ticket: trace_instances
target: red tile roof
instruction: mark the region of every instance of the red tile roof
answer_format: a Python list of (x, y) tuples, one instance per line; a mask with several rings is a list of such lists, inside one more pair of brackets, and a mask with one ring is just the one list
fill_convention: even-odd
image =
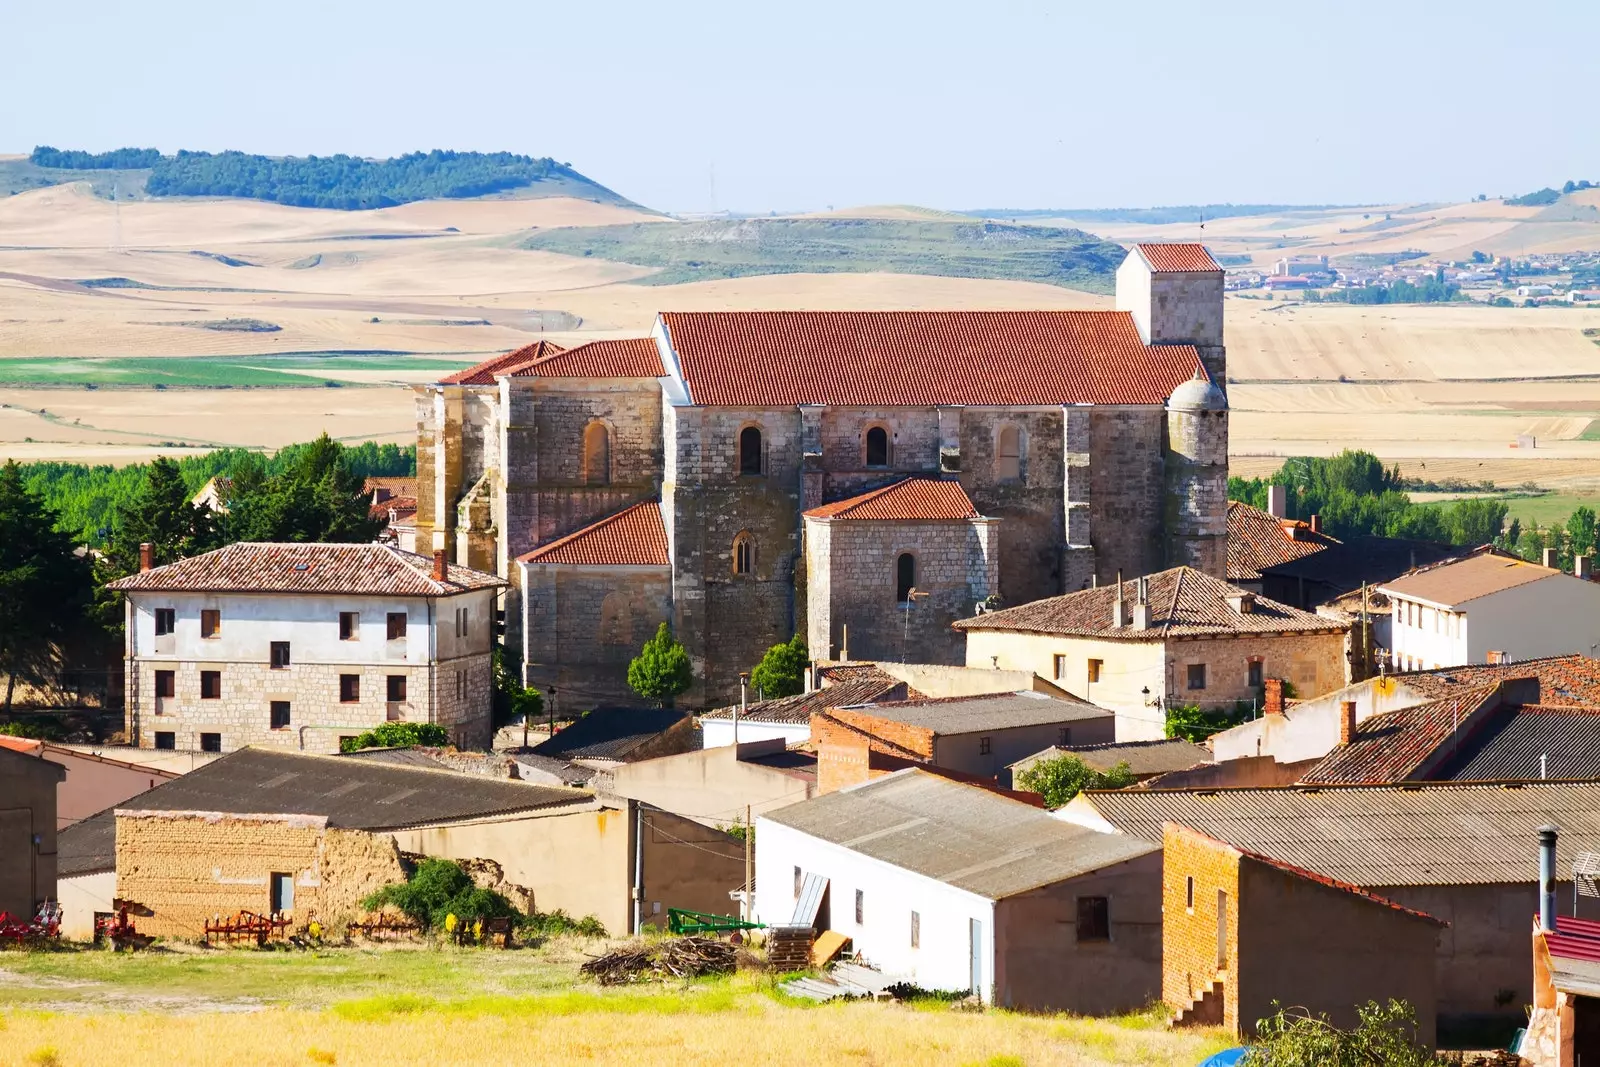
[[(1170, 636), (1343, 632), (1347, 625), (1245, 591), (1190, 567), (1178, 567), (1147, 576), (1149, 624), (1143, 631), (1128, 625), (1113, 627), (1113, 608), (1117, 587), (1114, 583), (955, 621), (954, 628), (961, 630), (1026, 632), (1130, 640), (1160, 640)], [(1137, 580), (1122, 583), (1122, 598), (1130, 621), (1137, 592)], [(1251, 610), (1242, 614), (1232, 606), (1232, 598), (1251, 598)]]
[(1340, 542), (1326, 535), (1312, 532), (1306, 523), (1280, 519), (1263, 510), (1235, 501), (1229, 501), (1227, 515), (1227, 577), (1229, 581), (1256, 581), (1265, 569), (1314, 554)]
[(1471, 688), (1452, 696), (1368, 717), (1358, 725), (1349, 743), (1333, 750), (1300, 779), (1301, 784), (1374, 784), (1404, 781), (1421, 770), (1459, 731), (1468, 718), (1485, 705), (1501, 703), (1496, 683)]
[(1141, 243), (1136, 246), (1144, 258), (1155, 272), (1198, 272), (1221, 271), (1221, 267), (1202, 244), (1195, 243)]
[(589, 566), (670, 566), (665, 530), (659, 502), (647, 501), (630, 507), (566, 536), (547, 543), (519, 557), (519, 562)]
[(526, 376), (580, 378), (660, 378), (664, 373), (655, 339), (645, 337), (594, 341), (563, 351), (559, 351), (513, 368), (508, 373), (514, 377)]
[(961, 520), (979, 517), (979, 513), (958, 482), (923, 478), (909, 478), (900, 482), (843, 500), (806, 511), (806, 517), (819, 518), (865, 520)]
[(1407, 687), (1430, 699), (1442, 698), (1470, 687), (1497, 683), (1514, 678), (1533, 677), (1539, 679), (1541, 700), (1548, 704), (1600, 706), (1600, 660), (1577, 654), (1522, 660), (1509, 664), (1460, 666), (1393, 675)]
[(1195, 372), (1199, 359), (1192, 345), (1144, 345), (1128, 313), (1107, 311), (902, 311), (894, 312), (772, 312), (662, 313), (662, 317), (694, 404), (715, 406), (876, 405), (953, 405), (1160, 404)]
[(561, 352), (562, 348), (554, 343), (541, 340), (506, 354), (500, 355), (451, 375), (439, 379), (438, 384), (483, 385), (494, 385), (496, 374), (503, 374), (520, 365)]
[(496, 576), (451, 563), (445, 582), (432, 579), (433, 558), (378, 544), (292, 543), (239, 543), (110, 582), (107, 588), (137, 592), (339, 593), (433, 597), (506, 585)]

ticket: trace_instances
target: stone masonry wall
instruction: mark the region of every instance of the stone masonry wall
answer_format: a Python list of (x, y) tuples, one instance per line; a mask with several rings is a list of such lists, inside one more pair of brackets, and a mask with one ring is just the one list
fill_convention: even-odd
[(523, 651), (525, 683), (547, 692), (552, 684), (558, 686), (562, 708), (569, 710), (602, 704), (633, 703), (639, 699), (627, 686), (627, 665), (662, 622), (671, 622), (671, 585), (669, 568), (617, 567), (586, 567), (535, 564), (525, 566), (525, 640)]
[[(1259, 694), (1248, 682), (1249, 660), (1261, 657), (1263, 678), (1280, 678), (1292, 682), (1299, 699), (1311, 699), (1346, 685), (1346, 667), (1343, 633), (1326, 634), (1252, 635), (1237, 638), (1175, 639), (1167, 642), (1167, 703), (1196, 703), (1208, 707), (1257, 698)], [(1187, 689), (1187, 665), (1202, 662), (1207, 665), (1207, 684), (1204, 690)]]
[[(1061, 408), (969, 408), (962, 409), (960, 419), (960, 482), (981, 515), (1002, 519), (998, 532), (999, 596), (1010, 606), (1062, 593), (1061, 562), (1066, 533), (1063, 492), (1067, 471), (1063, 446), (1063, 414)], [(1004, 476), (997, 460), (1001, 433), (1009, 427), (1020, 432), (1020, 474), (1015, 480)]]
[(1117, 407), (1092, 409), (1089, 434), (1090, 504), (1090, 525), (1095, 568), (1100, 583), (1114, 582), (1119, 571), (1128, 579), (1162, 569), (1165, 565), (1163, 526), (1165, 409), (1158, 407)]

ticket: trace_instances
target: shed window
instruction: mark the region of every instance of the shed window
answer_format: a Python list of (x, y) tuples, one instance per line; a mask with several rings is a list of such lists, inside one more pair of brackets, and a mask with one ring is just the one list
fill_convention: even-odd
[(201, 614), (201, 638), (206, 639), (214, 639), (220, 636), (220, 609), (202, 609)]
[(1092, 941), (1106, 941), (1110, 940), (1109, 925), (1109, 902), (1107, 897), (1101, 896), (1079, 897), (1077, 903), (1076, 937), (1079, 942)]
[(1207, 669), (1205, 664), (1189, 664), (1187, 668), (1187, 688), (1191, 690), (1204, 690), (1207, 685)]
[(733, 573), (739, 575), (748, 575), (753, 573), (754, 553), (753, 537), (748, 531), (739, 533), (734, 539), (732, 552), (733, 558)]
[(1060, 727), (1058, 730), (1058, 745), (1063, 747), (1071, 745), (1071, 727)]
[(908, 604), (916, 582), (916, 559), (912, 553), (907, 552), (899, 555), (897, 559), (896, 570), (896, 599), (899, 604)]
[(1003, 481), (1020, 479), (1021, 475), (1021, 445), (1022, 437), (1020, 429), (1014, 426), (1006, 426), (1001, 429), (998, 438), (996, 452), (996, 478)]
[(291, 705), (289, 701), (271, 701), (269, 705), (269, 721), (271, 729), (287, 729), (291, 723)]
[(869, 467), (887, 467), (889, 463), (889, 445), (887, 431), (882, 427), (873, 427), (867, 430), (865, 437), (865, 465)]
[(746, 427), (739, 434), (739, 474), (744, 475), (760, 475), (762, 471), (762, 439), (760, 430), (755, 427)]
[(406, 638), (408, 616), (406, 612), (389, 612), (386, 616), (386, 628), (387, 640), (394, 640)]
[(270, 877), (270, 911), (274, 913), (290, 911), (294, 908), (294, 886), (293, 875), (289, 873), (272, 873)]
[(979, 738), (979, 755), (988, 755), (992, 753), (992, 738), (989, 736), (983, 736)]
[(1053, 657), (1053, 677), (1057, 680), (1062, 680), (1066, 677), (1067, 663), (1067, 656), (1063, 654), (1055, 654)]
[(1195, 885), (1193, 876), (1187, 876), (1185, 881), (1186, 883), (1186, 909), (1192, 915), (1194, 908)]
[(175, 609), (169, 608), (159, 608), (154, 611), (155, 627), (155, 636), (161, 636), (169, 635), (175, 632)]
[(610, 436), (608, 428), (601, 422), (591, 422), (585, 430), (583, 440), (583, 475), (585, 483), (589, 485), (605, 485), (610, 483)]
[(1258, 657), (1252, 657), (1247, 663), (1247, 683), (1250, 687), (1259, 688), (1264, 685), (1263, 660)]
[(403, 675), (389, 675), (386, 679), (386, 697), (389, 702), (404, 702), (407, 698), (407, 677)]
[(1090, 683), (1099, 683), (1101, 680), (1101, 674), (1103, 666), (1103, 660), (1099, 659), (1089, 659), (1087, 665), (1087, 681)]

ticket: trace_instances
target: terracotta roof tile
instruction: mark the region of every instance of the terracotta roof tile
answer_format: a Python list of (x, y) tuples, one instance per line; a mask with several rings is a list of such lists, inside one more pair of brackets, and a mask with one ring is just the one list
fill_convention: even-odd
[(1313, 533), (1308, 524), (1278, 518), (1263, 510), (1235, 501), (1229, 501), (1227, 515), (1227, 577), (1229, 581), (1259, 581), (1262, 570), (1322, 551), (1340, 542), (1321, 533)]
[(1221, 267), (1202, 244), (1195, 243), (1141, 243), (1136, 246), (1143, 257), (1155, 272), (1198, 272), (1221, 271)]
[(445, 583), (432, 579), (433, 558), (378, 544), (290, 543), (239, 543), (110, 582), (108, 588), (133, 592), (226, 592), (339, 593), (432, 597), (506, 585), (496, 576), (450, 563)]
[(895, 312), (784, 312), (662, 313), (662, 317), (694, 404), (715, 406), (868, 405), (1045, 405), (1090, 403), (1160, 404), (1195, 372), (1199, 359), (1192, 345), (1145, 346), (1126, 311), (899, 311)]
[[(839, 707), (868, 703), (887, 698), (892, 699), (907, 692), (906, 684), (880, 671), (874, 671), (870, 674), (801, 694), (749, 704), (741, 717), (742, 721), (798, 725), (809, 724), (811, 714)], [(706, 712), (700, 718), (730, 722), (738, 706), (730, 706)]]
[(497, 374), (503, 374), (520, 365), (561, 352), (562, 348), (554, 343), (542, 340), (493, 358), (440, 379), (438, 384), (479, 385), (493, 385)]
[(1481, 550), (1474, 553), (1416, 569), (1384, 584), (1382, 590), (1392, 595), (1453, 607), (1482, 597), (1541, 580), (1561, 577), (1563, 572), (1492, 550)]
[(867, 520), (959, 520), (979, 517), (979, 513), (958, 482), (923, 478), (908, 478), (900, 482), (843, 500), (806, 511), (805, 516), (816, 518)]
[(652, 337), (593, 341), (516, 366), (507, 372), (512, 377), (534, 376), (552, 378), (658, 378), (664, 375), (657, 345)]
[(1461, 666), (1393, 675), (1406, 686), (1429, 698), (1441, 698), (1460, 691), (1464, 688), (1498, 683), (1513, 678), (1533, 677), (1539, 679), (1541, 700), (1547, 704), (1600, 706), (1600, 660), (1577, 654), (1526, 660), (1509, 664)]
[(647, 501), (630, 507), (566, 536), (547, 543), (519, 557), (519, 562), (589, 566), (670, 566), (666, 536), (659, 502)]
[(1453, 696), (1367, 717), (1357, 727), (1349, 743), (1333, 750), (1300, 779), (1303, 784), (1373, 784), (1404, 781), (1420, 770), (1457, 733), (1467, 719), (1487, 703), (1500, 703), (1497, 684), (1474, 687)]
[[(957, 629), (1011, 631), (1135, 640), (1159, 640), (1169, 636), (1198, 636), (1219, 634), (1328, 633), (1347, 629), (1337, 622), (1239, 589), (1191, 567), (1178, 567), (1148, 576), (1149, 626), (1141, 631), (1130, 625), (1114, 628), (1112, 616), (1117, 587), (1114, 583), (959, 620), (953, 624)], [(1131, 621), (1138, 581), (1127, 581), (1121, 587), (1127, 616)], [(1251, 597), (1251, 610), (1243, 615), (1234, 609), (1229, 598)]]

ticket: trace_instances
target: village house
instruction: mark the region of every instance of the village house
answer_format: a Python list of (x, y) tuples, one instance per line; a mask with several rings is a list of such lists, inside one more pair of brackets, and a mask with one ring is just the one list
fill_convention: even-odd
[(836, 707), (915, 698), (924, 695), (872, 664), (856, 667), (817, 670), (824, 684), (796, 695), (712, 710), (701, 715), (702, 747), (708, 748), (766, 739), (781, 739), (787, 744), (798, 744), (809, 740), (811, 715)]
[(1229, 501), (1227, 516), (1227, 564), (1226, 579), (1229, 583), (1251, 592), (1282, 600), (1288, 599), (1265, 587), (1264, 575), (1273, 567), (1323, 551), (1339, 542), (1321, 532), (1319, 520), (1304, 521), (1285, 518), (1285, 486), (1269, 486), (1269, 510), (1262, 510), (1237, 501)]
[(1288, 679), (1302, 696), (1316, 696), (1345, 684), (1345, 628), (1335, 621), (1261, 597), (1191, 567), (1178, 567), (1134, 580), (1097, 587), (961, 620), (954, 625), (967, 635), (967, 665), (1036, 671), (1074, 695), (1116, 712), (1116, 741), (1153, 740), (1165, 736), (1165, 708), (1192, 704), (1208, 708), (1258, 700), (1267, 679)]
[(1052, 746), (1015, 762), (1008, 767), (1009, 777), (1001, 776), (1014, 784), (1018, 776), (1038, 763), (1069, 755), (1080, 760), (1091, 769), (1103, 773), (1124, 765), (1136, 781), (1144, 781), (1165, 774), (1212, 762), (1211, 752), (1204, 747), (1179, 738), (1152, 741), (1118, 742), (1065, 746)]
[(67, 776), (57, 790), (56, 815), (57, 829), (63, 829), (119, 802), (177, 776), (176, 772), (154, 767), (148, 767), (105, 756), (93, 751), (83, 750), (45, 741), (0, 735), (0, 746), (59, 765), (67, 771)]
[(789, 750), (782, 738), (767, 738), (703, 749), (624, 764), (612, 769), (605, 783), (607, 793), (634, 800), (713, 826), (748, 825), (747, 819), (773, 809), (806, 800), (817, 794), (817, 762), (815, 753)]
[(817, 926), (849, 937), (853, 948), (885, 973), (929, 989), (972, 992), (988, 1004), (1012, 1008), (1102, 1014), (1133, 1010), (1153, 1000), (1160, 991), (1160, 848), (1132, 838), (1094, 832), (1061, 822), (1034, 806), (914, 768), (908, 770), (768, 813), (756, 819), (756, 916), (768, 925), (790, 923), (807, 882), (815, 880)]
[[(720, 707), (738, 698), (738, 678), (771, 646), (803, 633), (820, 659), (842, 649), (921, 662), (960, 662), (959, 641), (942, 624), (992, 594), (1011, 604), (1181, 563), (1221, 575), (1225, 566), (1227, 417), (1222, 268), (1197, 244), (1136, 245), (1118, 270), (1116, 311), (664, 312), (648, 337), (595, 341), (566, 350), (545, 340), (418, 388), (418, 499), (410, 537), (463, 563), (507, 578), (507, 642), (524, 650), (525, 680), (540, 687), (584, 688), (599, 702), (626, 698), (623, 656), (665, 621), (689, 651), (696, 681), (684, 704)], [(931, 484), (955, 484), (971, 509), (916, 504)], [(899, 484), (895, 508), (871, 518), (873, 494)], [(840, 518), (825, 509), (846, 500), (858, 513)], [(910, 585), (931, 595), (900, 599)]]
[(1430, 1044), (1436, 1031), (1436, 947), (1446, 923), (1353, 886), (1168, 822), (1163, 831), (1163, 999), (1176, 1013), (1175, 1024), (1220, 1026), (1243, 1037), (1253, 1036), (1257, 1023), (1287, 1005), (1327, 1017), (1334, 1026), (1349, 1028), (1357, 1024), (1357, 1007), (1370, 1001), (1404, 1000), (1416, 1010), (1418, 1031)]
[(41, 903), (56, 897), (57, 869), (57, 790), (67, 773), (61, 765), (0, 746), (0, 858), (0, 910), (31, 918)]
[(1449, 924), (1436, 956), (1436, 990), (1441, 1033), (1466, 1025), (1522, 1025), (1522, 1006), (1532, 1001), (1532, 958), (1527, 922), (1538, 910), (1537, 866), (1529, 847), (1539, 826), (1552, 822), (1564, 828), (1558, 866), (1563, 899), (1572, 899), (1571, 870), (1580, 852), (1600, 851), (1600, 782), (1532, 782), (1520, 783), (1408, 783), (1382, 786), (1316, 786), (1178, 790), (1155, 788), (1084, 792), (1053, 815), (1092, 829), (1117, 831), (1153, 844), (1164, 841), (1166, 823), (1175, 823), (1250, 853), (1359, 888)]
[[(1539, 911), (1532, 925), (1533, 963), (1533, 999), (1525, 1033), (1513, 1051), (1533, 1067), (1582, 1067), (1583, 1062), (1600, 1060), (1600, 922), (1561, 915), (1553, 884), (1545, 884)], [(1540, 870), (1553, 874), (1556, 869), (1555, 851), (1560, 829), (1552, 824), (1539, 829)], [(1586, 869), (1587, 890), (1594, 891), (1594, 872)]]
[(376, 544), (237, 544), (161, 567), (151, 567), (148, 546), (143, 546), (141, 571), (107, 586), (126, 594), (126, 735), (136, 747), (226, 752), (254, 743), (315, 752), (338, 751), (340, 741), (392, 721), (441, 724), (459, 746), (486, 746), (490, 738), (491, 651), (494, 641), (495, 596), (506, 583), (492, 575)]

